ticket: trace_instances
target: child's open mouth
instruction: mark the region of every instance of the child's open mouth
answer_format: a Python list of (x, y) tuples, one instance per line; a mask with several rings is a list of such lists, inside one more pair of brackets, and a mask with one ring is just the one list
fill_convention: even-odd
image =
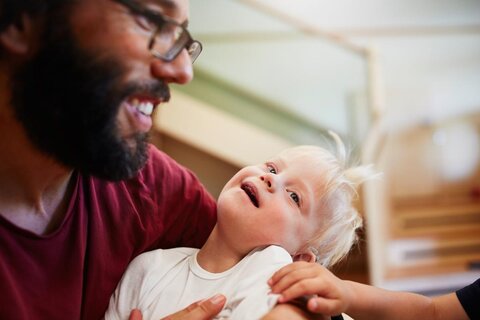
[(257, 193), (255, 187), (251, 184), (247, 183), (243, 183), (241, 186), (241, 188), (247, 195), (255, 207), (259, 208), (259, 202), (257, 197)]

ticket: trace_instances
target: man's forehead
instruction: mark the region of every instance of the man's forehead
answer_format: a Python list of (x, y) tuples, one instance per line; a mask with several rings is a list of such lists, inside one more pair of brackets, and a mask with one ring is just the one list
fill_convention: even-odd
[(164, 10), (165, 10), (169, 11), (173, 13), (188, 12), (188, 0), (143, 0), (143, 2), (150, 4), (156, 5), (160, 7)]
[(188, 24), (189, 10), (189, 4), (188, 0), (146, 0), (152, 5), (156, 6), (160, 9), (162, 13), (172, 18), (178, 22), (184, 25), (186, 28)]
[(160, 6), (166, 9), (172, 10), (176, 10), (180, 6), (179, 1), (173, 0), (144, 0), (144, 2), (149, 3), (155, 4)]

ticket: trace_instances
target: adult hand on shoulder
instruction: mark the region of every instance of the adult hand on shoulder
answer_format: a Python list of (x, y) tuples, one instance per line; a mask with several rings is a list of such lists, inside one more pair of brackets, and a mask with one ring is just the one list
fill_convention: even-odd
[[(221, 295), (216, 295), (209, 299), (204, 300), (196, 302), (190, 305), (186, 308), (164, 318), (161, 320), (207, 320), (211, 319), (221, 311), (226, 301), (225, 296)], [(143, 318), (141, 312), (137, 309), (133, 309), (130, 315), (129, 320), (142, 320)]]
[(309, 296), (308, 300), (307, 307), (310, 312), (319, 313), (327, 315), (338, 315), (346, 311), (352, 299), (352, 293), (347, 283), (333, 275), (330, 271), (316, 263), (302, 262), (295, 262), (284, 267), (275, 273), (269, 281), (272, 292), (280, 294), (279, 302), (287, 302), (302, 296)]

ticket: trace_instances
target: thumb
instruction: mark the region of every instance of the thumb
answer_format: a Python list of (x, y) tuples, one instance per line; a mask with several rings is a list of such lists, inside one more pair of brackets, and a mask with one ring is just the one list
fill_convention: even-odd
[(222, 295), (218, 294), (211, 298), (203, 301), (200, 303), (198, 308), (194, 311), (195, 315), (190, 319), (210, 319), (217, 315), (222, 309), (226, 301), (226, 297)]
[[(198, 302), (193, 303), (186, 308), (162, 319), (165, 320), (207, 320), (211, 319), (217, 315), (222, 309), (226, 301), (225, 296), (221, 295), (215, 295), (214, 297)], [(142, 320), (141, 319), (128, 319), (131, 320)]]
[(143, 319), (141, 311), (137, 309), (133, 309), (130, 314), (129, 319), (130, 320), (141, 320)]

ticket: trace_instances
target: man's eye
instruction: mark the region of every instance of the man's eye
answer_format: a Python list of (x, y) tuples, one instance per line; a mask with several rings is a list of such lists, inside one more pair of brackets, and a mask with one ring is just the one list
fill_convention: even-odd
[(300, 199), (298, 195), (294, 192), (290, 192), (290, 196), (295, 203), (299, 206), (300, 202)]
[(136, 15), (135, 18), (136, 21), (139, 26), (148, 31), (152, 31), (156, 29), (156, 25), (150, 20), (146, 17), (142, 15)]

